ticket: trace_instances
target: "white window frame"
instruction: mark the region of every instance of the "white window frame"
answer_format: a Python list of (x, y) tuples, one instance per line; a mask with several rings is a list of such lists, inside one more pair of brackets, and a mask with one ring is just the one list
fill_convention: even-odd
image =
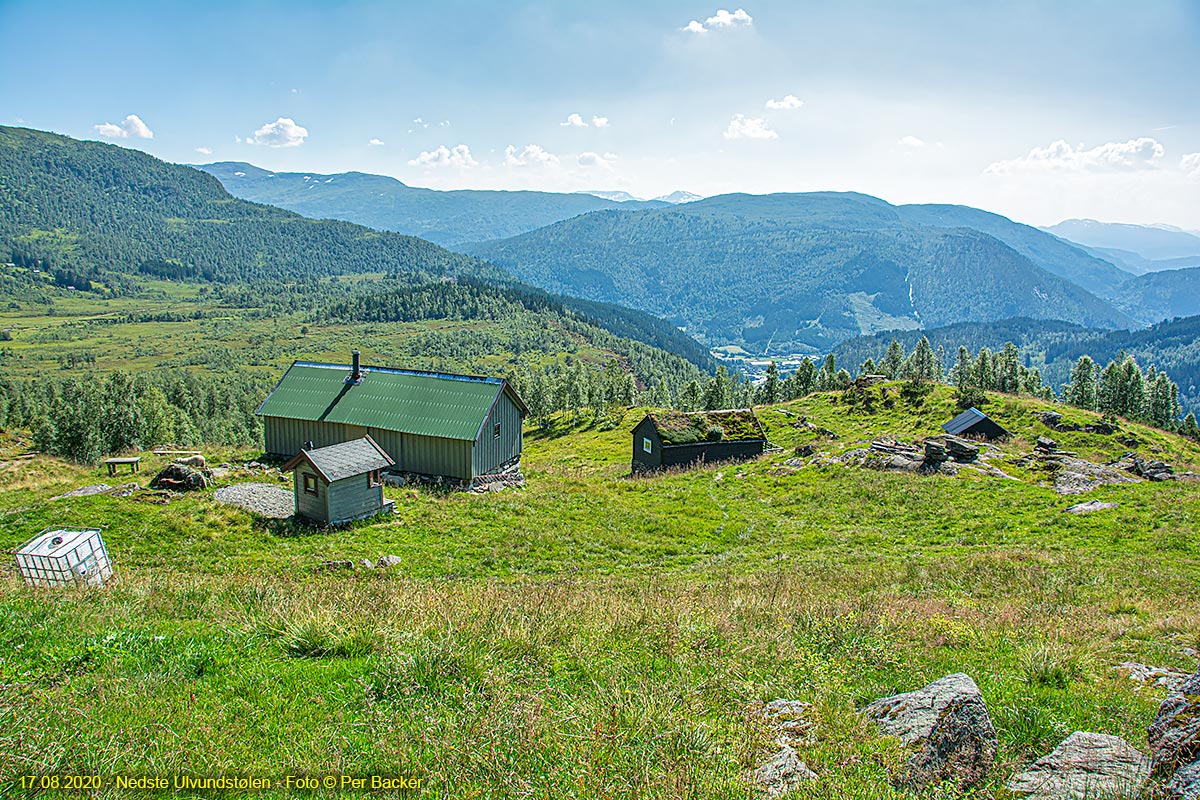
[(653, 443), (651, 438), (643, 436), (642, 439), (642, 448), (645, 453), (649, 454), (653, 454)]

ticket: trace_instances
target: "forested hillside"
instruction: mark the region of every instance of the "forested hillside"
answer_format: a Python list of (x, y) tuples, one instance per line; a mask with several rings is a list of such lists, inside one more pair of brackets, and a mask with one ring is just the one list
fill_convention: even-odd
[(1130, 274), (1112, 263), (1088, 253), (1055, 236), (1050, 236), (1037, 228), (1017, 223), (997, 214), (966, 206), (929, 204), (931, 205), (907, 205), (896, 207), (903, 220), (916, 224), (950, 228), (970, 228), (997, 238), (1047, 271), (1072, 282), (1101, 297), (1112, 298), (1118, 287), (1129, 278)]
[(1116, 305), (1131, 314), (1135, 314), (1142, 318), (1157, 321), (1200, 314), (1200, 266), (1184, 269), (1170, 269), (1150, 272), (1131, 278), (1120, 287), (1114, 299)]
[(0, 127), (0, 254), (11, 253), (16, 261), (40, 262), (42, 270), (64, 270), (87, 279), (120, 286), (122, 276), (144, 274), (162, 277), (227, 281), (355, 273), (402, 273), (427, 276), (496, 274), (490, 266), (416, 238), (379, 232), (345, 222), (311, 220), (289, 212), (232, 198), (213, 177), (193, 168), (166, 163), (141, 152), (22, 128)]
[[(1161, 323), (1144, 329), (1103, 331), (1061, 322), (1018, 318), (984, 324), (964, 323), (921, 331), (895, 331), (851, 339), (838, 346), (834, 353), (839, 364), (853, 368), (869, 358), (877, 362), (882, 360), (893, 337), (907, 350), (912, 350), (924, 335), (935, 349), (941, 349), (950, 362), (959, 346), (965, 346), (973, 352), (985, 347), (997, 352), (1007, 341), (1017, 345), (1024, 365), (1040, 369), (1044, 382), (1058, 392), (1070, 378), (1071, 368), (1085, 354), (1101, 365), (1120, 358), (1122, 354), (1132, 356), (1144, 369), (1153, 366), (1167, 373), (1180, 387), (1179, 401), (1184, 410), (1200, 413), (1200, 315)], [(945, 363), (944, 369), (949, 370), (953, 364)]]
[[(904, 220), (904, 211), (875, 198), (853, 194), (817, 193), (797, 195), (727, 195), (661, 210), (596, 212), (513, 238), (466, 248), (514, 272), (518, 277), (550, 290), (628, 305), (663, 316), (710, 344), (737, 343), (757, 352), (823, 351), (859, 333), (899, 328), (935, 327), (965, 320), (995, 320), (1018, 316), (1065, 320), (1097, 327), (1131, 326), (1137, 323), (1107, 302), (1047, 270), (994, 237), (972, 229), (935, 227)], [(1089, 258), (1071, 250), (1080, 262)]]
[(441, 191), (409, 186), (392, 177), (354, 172), (329, 175), (309, 173), (273, 173), (243, 162), (221, 162), (198, 166), (215, 177), (236, 197), (289, 209), (310, 218), (337, 219), (419, 237), (446, 246), (513, 236), (591, 211), (618, 208), (654, 208), (669, 205), (661, 201), (633, 201), (621, 202), (587, 193), (568, 194), (533, 191), (504, 191), (470, 190)]

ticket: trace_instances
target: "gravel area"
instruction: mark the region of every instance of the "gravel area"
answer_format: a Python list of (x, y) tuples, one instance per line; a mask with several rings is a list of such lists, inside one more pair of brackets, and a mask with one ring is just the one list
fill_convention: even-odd
[(294, 493), (290, 490), (282, 489), (277, 485), (258, 483), (245, 483), (219, 488), (214, 494), (214, 498), (219, 502), (236, 505), (261, 516), (282, 519), (292, 516), (294, 512)]

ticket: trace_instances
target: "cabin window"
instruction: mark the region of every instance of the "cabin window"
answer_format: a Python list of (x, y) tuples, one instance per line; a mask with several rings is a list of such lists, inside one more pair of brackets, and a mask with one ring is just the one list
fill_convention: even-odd
[(501, 427), (500, 423), (495, 423), (493, 427), (493, 435), (494, 439), (499, 439), (501, 436)]
[(649, 454), (653, 452), (653, 445), (652, 440), (648, 437), (643, 437), (642, 442), (642, 448), (644, 452)]
[(305, 473), (303, 476), (303, 489), (306, 494), (317, 496), (317, 477), (312, 474)]
[(373, 470), (368, 473), (369, 481), (369, 486), (373, 488), (378, 487), (382, 485), (382, 475), (381, 470)]

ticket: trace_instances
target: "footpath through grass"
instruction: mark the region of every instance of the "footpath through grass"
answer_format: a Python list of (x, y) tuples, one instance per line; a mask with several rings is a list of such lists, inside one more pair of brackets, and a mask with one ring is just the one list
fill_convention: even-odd
[[(1127, 660), (1194, 670), (1183, 649), (1200, 647), (1200, 567), (1197, 484), (1181, 482), (1104, 487), (1080, 498), (1058, 497), (1043, 474), (996, 462), (1020, 480), (1002, 480), (964, 471), (953, 477), (882, 473), (841, 466), (782, 467), (797, 443), (834, 455), (873, 435), (932, 435), (951, 409), (940, 390), (924, 408), (882, 407), (868, 415), (817, 397), (785, 406), (841, 436), (823, 441), (775, 408), (759, 410), (771, 438), (786, 451), (754, 462), (639, 479), (627, 477), (633, 412), (615, 430), (529, 432), (526, 453), (527, 488), (482, 496), (389, 488), (401, 513), (388, 520), (317, 532), (263, 523), (202, 493), (159, 506), (104, 496), (48, 501), (65, 489), (105, 480), (95, 471), (0, 452), (0, 547), (10, 548), (48, 524), (103, 524), (119, 577), (102, 591), (32, 591), (10, 576), (0, 580), (0, 777), (49, 772), (101, 774), (409, 774), (421, 776), (427, 797), (754, 797), (743, 776), (773, 753), (772, 733), (753, 715), (755, 704), (781, 696), (813, 702), (814, 740), (800, 755), (819, 776), (811, 797), (900, 797), (886, 779), (905, 759), (895, 742), (881, 738), (855, 712), (867, 701), (964, 670), (980, 684), (1000, 737), (1000, 758), (988, 791), (1076, 729), (1118, 734), (1140, 748), (1162, 692), (1134, 683), (1111, 667)], [(1005, 450), (1024, 451), (1039, 432), (1036, 404), (1007, 398), (987, 409), (1018, 436)], [(1200, 463), (1200, 450), (1174, 437), (1126, 424), (1123, 431), (1182, 470)], [(315, 569), (322, 559), (383, 556), (403, 557), (397, 570), (330, 573)], [(1106, 436), (1049, 434), (1091, 460), (1109, 460), (1127, 448)], [(1085, 517), (1063, 513), (1066, 506), (1092, 497), (1120, 505)]]

